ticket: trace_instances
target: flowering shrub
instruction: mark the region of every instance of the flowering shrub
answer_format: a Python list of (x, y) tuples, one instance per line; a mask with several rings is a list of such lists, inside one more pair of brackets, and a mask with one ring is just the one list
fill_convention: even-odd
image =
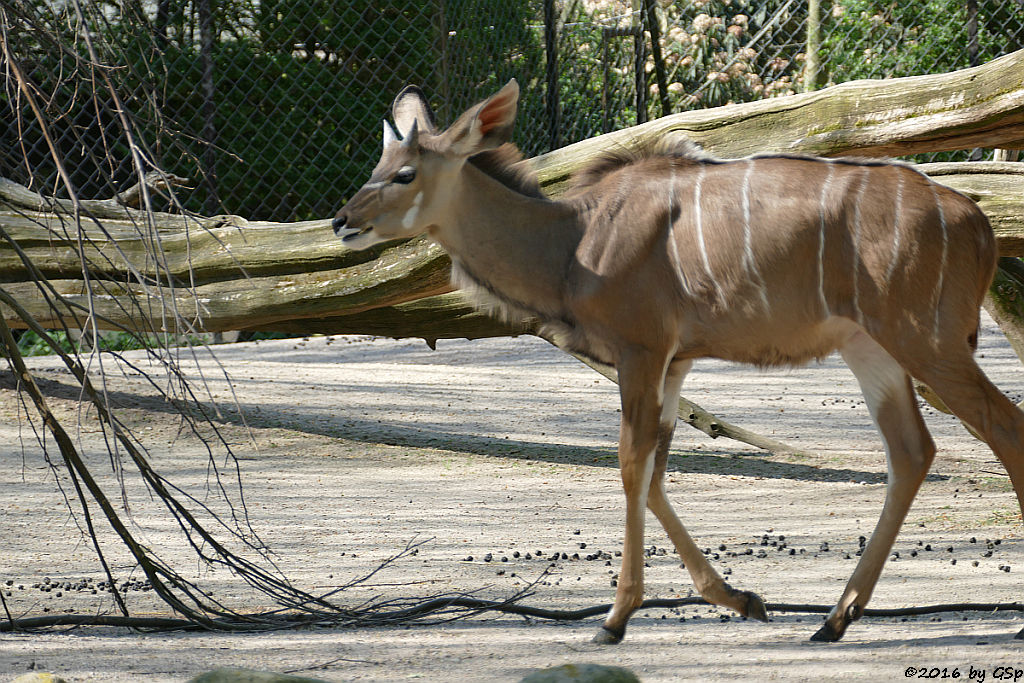
[[(776, 15), (783, 2), (754, 2), (750, 0), (684, 0), (680, 2), (661, 3), (661, 18), (666, 28), (661, 36), (670, 100), (675, 110), (715, 106), (795, 93), (802, 82), (803, 55), (801, 18), (786, 12)], [(765, 28), (762, 40), (755, 44), (754, 36)], [(653, 60), (649, 60), (648, 70), (654, 70)], [(652, 95), (658, 95), (657, 85), (653, 85)]]

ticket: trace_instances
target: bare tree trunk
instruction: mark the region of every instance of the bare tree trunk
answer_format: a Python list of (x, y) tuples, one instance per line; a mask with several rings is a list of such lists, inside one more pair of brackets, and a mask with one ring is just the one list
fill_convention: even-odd
[(821, 16), (821, 9), (820, 0), (808, 0), (808, 9), (806, 27), (806, 46), (804, 70), (804, 92), (811, 92), (817, 90), (819, 86), (820, 59), (819, 55), (821, 42), (820, 24)]
[[(0, 313), (10, 327), (24, 327), (26, 311), (43, 326), (81, 330), (89, 314), (98, 329), (161, 330), (161, 319), (188, 319), (194, 332), (248, 329), (281, 329), (295, 332), (356, 333), (423, 337), (430, 343), (439, 338), (500, 336), (533, 332), (530, 321), (507, 324), (482, 316), (451, 293), (448, 256), (424, 239), (382, 246), (367, 253), (351, 252), (334, 237), (327, 220), (287, 224), (251, 223), (240, 217), (201, 218), (167, 214), (145, 214), (129, 207), (131, 191), (106, 200), (87, 200), (76, 207), (65, 201), (43, 197), (0, 178), (0, 287), (20, 308), (0, 304)], [(605, 148), (643, 144), (686, 132), (722, 155), (758, 149), (840, 152), (894, 150), (904, 153), (997, 139), (1011, 145), (1024, 143), (1024, 52), (972, 70), (932, 77), (846, 84), (807, 95), (669, 116), (650, 123), (573, 145), (529, 161), (550, 193), (557, 196), (565, 188), (565, 177)], [(1014, 163), (926, 164), (921, 169), (976, 199), (992, 220), (1003, 256), (1024, 256), (1024, 168)], [(733, 427), (687, 402), (681, 408), (683, 420), (713, 436), (726, 435), (771, 450), (788, 450), (786, 446)], [(152, 273), (153, 234), (139, 229), (147, 220), (157, 228), (162, 264)], [(89, 264), (91, 300), (81, 279), (83, 257)], [(39, 278), (48, 278), (51, 300), (38, 285)], [(146, 178), (152, 186), (177, 179)], [(922, 87), (929, 95), (916, 98), (911, 90)], [(85, 216), (76, 223), (79, 208)]]
[[(368, 333), (392, 336), (420, 336), (428, 339), (506, 335), (518, 327), (498, 323), (438, 296), (451, 292), (448, 255), (424, 239), (388, 245), (369, 252), (350, 252), (335, 238), (327, 220), (296, 223), (251, 223), (236, 217), (195, 219), (169, 214), (154, 214), (164, 261), (158, 265), (145, 257), (153, 251), (152, 239), (136, 229), (139, 213), (112, 200), (84, 201), (88, 210), (103, 217), (103, 230), (85, 221), (81, 227), (87, 238), (82, 250), (106, 295), (93, 301), (99, 329), (131, 328), (135, 321), (126, 300), (134, 298), (154, 313), (157, 326), (162, 308), (170, 302), (193, 318), (196, 331), (278, 329), (301, 333)], [(41, 207), (68, 208), (0, 178), (0, 280), (42, 324), (58, 328), (62, 318), (72, 327), (78, 326), (73, 309), (54, 310), (30, 281), (21, 256), (11, 247), (14, 242), (71, 306), (87, 306), (81, 279), (81, 255), (66, 213), (39, 212)], [(970, 164), (924, 164), (920, 169), (977, 200), (993, 224), (1002, 256), (1024, 256), (1024, 164), (981, 162)], [(13, 327), (23, 326), (11, 312), (0, 306), (0, 311)], [(171, 285), (154, 285), (170, 276)], [(394, 316), (394, 329), (388, 330), (389, 316)], [(157, 268), (168, 274), (157, 280)]]
[[(41, 197), (14, 183), (0, 179), (0, 279), (43, 324), (78, 326), (74, 306), (85, 306), (77, 232), (87, 235), (82, 251), (106, 296), (93, 301), (99, 328), (131, 327), (135, 322), (121, 299), (134, 298), (154, 313), (153, 326), (159, 329), (160, 312), (170, 303), (191, 316), (195, 330), (210, 332), (245, 329), (287, 329), (291, 331), (359, 331), (364, 324), (376, 334), (386, 334), (388, 315), (396, 315), (393, 335), (436, 338), (509, 334), (510, 329), (437, 297), (451, 292), (448, 257), (423, 240), (385, 246), (368, 253), (353, 253), (336, 240), (326, 220), (297, 223), (251, 223), (239, 217), (188, 218), (169, 214), (144, 214), (126, 206), (129, 196), (81, 202), (82, 212), (102, 222), (102, 230), (89, 219), (73, 226), (74, 207), (62, 200)], [(765, 149), (832, 153), (896, 151), (910, 153), (961, 146), (1024, 146), (1024, 50), (973, 69), (934, 76), (848, 83), (808, 94), (667, 116), (643, 125), (587, 140), (530, 160), (547, 191), (555, 197), (564, 190), (567, 176), (605, 149), (645, 144), (686, 133), (723, 157)], [(1002, 256), (1024, 256), (1024, 166), (1015, 163), (925, 164), (921, 169), (976, 200), (993, 223)], [(60, 310), (53, 309), (30, 281), (14, 243), (67, 301)], [(137, 229), (151, 219), (159, 229), (162, 265), (155, 271), (152, 238)], [(21, 327), (15, 315), (0, 307), (10, 325)], [(436, 319), (431, 319), (430, 307), (437, 302)]]
[(546, 93), (545, 108), (548, 126), (548, 142), (549, 148), (554, 149), (560, 145), (560, 116), (558, 66), (558, 29), (557, 14), (554, 0), (544, 0), (544, 25), (546, 64)]
[(658, 139), (685, 136), (721, 157), (737, 157), (760, 152), (797, 152), (821, 155), (896, 156), (979, 147), (1024, 148), (1024, 49), (971, 69), (942, 74), (883, 80), (847, 82), (814, 92), (670, 115), (644, 124), (591, 138), (541, 156), (532, 161), (552, 192), (566, 183), (575, 169), (609, 149), (631, 149)]
[(648, 27), (651, 39), (652, 55), (654, 61), (655, 73), (661, 112), (662, 117), (667, 115), (672, 111), (668, 95), (668, 86), (664, 60), (661, 47), (661, 27), (655, 5), (654, 0), (643, 0)]

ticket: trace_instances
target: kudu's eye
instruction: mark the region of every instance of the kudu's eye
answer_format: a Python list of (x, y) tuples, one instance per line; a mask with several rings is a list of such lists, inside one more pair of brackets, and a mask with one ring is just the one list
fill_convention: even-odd
[(402, 166), (393, 178), (393, 183), (404, 184), (409, 184), (416, 178), (416, 169), (410, 166)]

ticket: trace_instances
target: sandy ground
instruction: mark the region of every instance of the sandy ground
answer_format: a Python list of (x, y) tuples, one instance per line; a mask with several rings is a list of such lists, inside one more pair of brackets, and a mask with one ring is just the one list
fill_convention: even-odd
[[(544, 343), (531, 338), (439, 343), (435, 352), (419, 342), (336, 337), (229, 345), (184, 366), (224, 408), (220, 432), (237, 454), (250, 521), (283, 572), (302, 588), (321, 592), (363, 576), (413, 541), (426, 543), (338, 599), (347, 603), (458, 592), (499, 600), (535, 580), (557, 559), (525, 604), (572, 609), (611, 601), (622, 533), (623, 500), (616, 467), (617, 395), (615, 386)], [(776, 613), (769, 624), (750, 622), (706, 606), (638, 612), (622, 645), (607, 648), (589, 644), (601, 618), (571, 623), (484, 616), (443, 625), (345, 630), (324, 629), (241, 635), (210, 633), (136, 633), (112, 627), (0, 635), (0, 681), (30, 670), (56, 671), (70, 681), (177, 681), (221, 665), (295, 672), (330, 680), (516, 680), (532, 669), (584, 661), (630, 666), (645, 682), (702, 679), (936, 678), (1011, 679), (1024, 667), (1024, 642), (1011, 639), (1024, 622), (1021, 614), (946, 613), (936, 617), (863, 619), (837, 644), (809, 644), (820, 616)], [(884, 499), (885, 459), (852, 375), (835, 359), (801, 370), (763, 372), (705, 360), (689, 378), (683, 394), (735, 423), (806, 449), (799, 455), (775, 456), (680, 426), (670, 460), (669, 495), (700, 546), (710, 549), (733, 585), (758, 592), (768, 602), (833, 603), (855, 565), (859, 536), (870, 534)], [(1007, 478), (987, 448), (974, 440), (950, 417), (925, 410), (940, 451), (875, 594), (872, 607), (1019, 600), (1024, 551), (1018, 512)], [(0, 374), (0, 587), (10, 614), (113, 613), (109, 597), (94, 589), (104, 575), (61, 495), (68, 476), (50, 468), (17, 400), (11, 376)], [(108, 368), (108, 389), (125, 423), (142, 436), (160, 473), (226, 518), (210, 462), (221, 465), (223, 487), (238, 501), (231, 466), (192, 435), (137, 371)], [(131, 507), (137, 536), (188, 577), (244, 610), (271, 606), (227, 574), (199, 566), (161, 507), (127, 473), (122, 497), (100, 434), (86, 411), (75, 436), (112, 498)], [(649, 519), (649, 597), (689, 596), (690, 582), (653, 518)], [(1017, 401), (1024, 390), (1021, 366), (989, 321), (981, 337), (980, 362), (994, 381)], [(55, 413), (75, 424), (77, 391), (52, 359), (31, 359)], [(122, 582), (141, 577), (107, 532), (102, 534), (113, 571)], [(138, 585), (125, 594), (138, 615), (167, 611)], [(232, 401), (242, 409), (249, 431), (237, 420)]]

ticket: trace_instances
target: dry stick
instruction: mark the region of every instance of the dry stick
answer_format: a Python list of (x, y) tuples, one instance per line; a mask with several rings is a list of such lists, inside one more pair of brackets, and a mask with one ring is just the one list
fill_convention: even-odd
[[(69, 439), (64, 438), (70, 452), (64, 453), (70, 469), (74, 467), (118, 534), (140, 564), (157, 593), (170, 607), (189, 618), (180, 622), (197, 627), (227, 630), (245, 630), (290, 627), (316, 622), (326, 624), (376, 619), (374, 615), (338, 607), (325, 599), (337, 591), (318, 597), (294, 588), (287, 581), (267, 574), (251, 562), (231, 553), (206, 531), (192, 515), (168, 492), (163, 480), (125, 437), (97, 395), (81, 365), (61, 350), (48, 334), (18, 303), (0, 287), (0, 301), (7, 305), (62, 358), (97, 409), (101, 419), (110, 425), (147, 482), (165, 503), (185, 530), (189, 540), (201, 557), (212, 562), (198, 547), (182, 521), (220, 556), (216, 561), (239, 573), (249, 584), (278, 600), (284, 607), (301, 612), (284, 613), (280, 611), (246, 614), (227, 609), (212, 597), (207, 600), (195, 594), (199, 589), (173, 572), (132, 538), (81, 461)], [(160, 577), (185, 594), (202, 611), (198, 612), (176, 596)], [(121, 625), (170, 627), (179, 623), (172, 620), (159, 623), (125, 622)], [(419, 545), (411, 542), (404, 550), (362, 580)], [(40, 624), (30, 621), (13, 621), (11, 628), (27, 628)], [(32, 379), (19, 356), (16, 369), (19, 375)], [(29, 386), (38, 404), (42, 397), (34, 383)], [(57, 422), (48, 411), (43, 417), (48, 426)], [(79, 498), (84, 501), (84, 494), (79, 488)], [(1, 625), (0, 630), (11, 630)]]
[[(307, 604), (318, 601), (307, 594), (293, 589), (285, 582), (273, 580), (253, 564), (228, 552), (212, 539), (166, 490), (162, 478), (150, 470), (145, 460), (124, 437), (114, 419), (105, 409), (105, 405), (99, 407), (101, 415), (114, 429), (115, 435), (128, 450), (144, 478), (161, 497), (184, 530), (199, 556), (209, 560), (192, 538), (184, 522), (203, 537), (203, 542), (214, 548), (222, 557), (220, 562), (231, 565), (233, 570), (238, 571), (251, 585), (281, 601), (290, 602), (292, 607), (304, 608)], [(87, 379), (83, 381), (84, 370), (53, 343), (48, 334), (19, 304), (0, 289), (0, 301), (7, 303), (24, 322), (30, 328), (49, 344), (82, 383), (83, 390), (95, 403), (99, 400)], [(41, 287), (48, 282), (32, 262), (0, 227), (0, 238), (6, 237)], [(180, 582), (171, 576), (171, 582), (191, 597), (197, 605), (202, 605), (202, 601), (191, 595), (189, 582)], [(54, 291), (55, 302), (61, 302), (70, 309), (83, 308), (65, 300)], [(157, 591), (163, 598), (165, 587), (157, 584)], [(166, 600), (173, 608), (181, 605), (175, 600)], [(184, 494), (205, 509), (205, 505), (190, 495)], [(258, 550), (250, 541), (243, 539), (246, 544)], [(225, 522), (214, 516), (226, 529)], [(156, 387), (143, 371), (142, 375)], [(180, 492), (184, 492), (167, 482), (171, 487)], [(168, 568), (166, 574), (173, 574)]]
[[(687, 424), (713, 438), (724, 436), (776, 454), (804, 452), (785, 443), (755, 433), (732, 424), (715, 416), (686, 398), (680, 397), (678, 415)], [(601, 363), (561, 348), (550, 338), (542, 334), (533, 332), (553, 345), (554, 345), (613, 382), (618, 384), (617, 372), (614, 367)]]
[[(39, 106), (32, 97), (28, 87), (28, 82), (9, 52), (5, 32), (2, 43), (5, 55), (12, 64), (15, 75), (21, 89), (28, 100), (41, 127), (45, 138), (61, 177), (64, 181), (72, 200), (70, 211), (73, 215), (75, 224), (80, 228), (76, 232), (76, 238), (87, 296), (88, 314), (87, 321), (91, 326), (94, 335), (98, 337), (97, 317), (93, 305), (94, 300), (88, 266), (84, 253), (85, 238), (81, 229), (81, 212), (86, 204), (77, 197), (64, 170), (62, 159), (57, 154), (52, 138), (49, 134), (47, 124), (41, 115)], [(152, 219), (153, 214), (148, 191), (150, 183), (145, 182), (147, 175), (143, 173), (143, 159), (140, 149), (134, 140), (126, 111), (106, 69), (98, 68), (104, 82), (105, 82), (126, 136), (133, 163), (141, 179), (136, 186), (141, 194), (142, 203), (147, 210), (141, 214), (141, 220), (148, 224)], [(95, 69), (99, 67), (99, 60), (88, 32), (84, 32), (82, 36), (89, 51), (91, 68)], [(191, 331), (195, 325), (185, 320), (178, 311), (176, 299), (172, 296), (170, 300), (176, 326), (183, 323)], [(154, 255), (159, 262), (164, 256), (164, 251), (160, 243), (160, 232), (155, 230), (150, 233), (155, 240), (156, 248)], [(73, 4), (81, 26), (85, 23), (80, 3), (74, 0)], [(114, 456), (117, 448), (117, 440), (114, 441), (112, 454), (112, 464), (117, 471), (118, 462)], [(169, 187), (171, 183), (170, 178), (161, 172), (156, 172)], [(139, 283), (147, 289), (145, 281), (140, 274), (136, 273)], [(106, 394), (105, 376), (101, 374), (104, 397)], [(100, 230), (107, 234), (103, 225), (93, 217)], [(168, 329), (168, 323), (165, 317), (161, 328)], [(129, 270), (133, 270), (130, 260), (126, 259)], [(121, 254), (120, 247), (113, 241), (115, 248)], [(109, 203), (116, 204), (117, 194)], [(219, 470), (215, 470), (219, 484), (220, 481)], [(168, 285), (173, 289), (173, 283), (168, 279)], [(166, 317), (166, 306), (161, 311)], [(232, 506), (231, 510), (233, 517), (236, 511)], [(135, 217), (131, 222), (136, 223)]]
[[(206, 534), (194, 519), (190, 518), (177, 503), (169, 499), (166, 491), (163, 487), (163, 482), (155, 472), (151, 474), (147, 474), (147, 465), (138, 453), (136, 453), (131, 445), (120, 432), (117, 425), (114, 424), (113, 416), (107, 415), (102, 424), (110, 424), (114, 431), (116, 437), (115, 446), (119, 442), (124, 445), (135, 462), (146, 481), (157, 490), (158, 495), (161, 495), (171, 511), (178, 519), (179, 525), (183, 518), (190, 527), (199, 532), (200, 536), (204, 537), (204, 542), (208, 543), (220, 553), (223, 558), (228, 558), (232, 556), (221, 549), (217, 544), (206, 538)], [(252, 565), (239, 558), (234, 558), (235, 561), (224, 563), (233, 565), (232, 568), (240, 570), (246, 579), (253, 585), (259, 584), (259, 588), (271, 594), (275, 593), (271, 587), (274, 582), (268, 582), (266, 576)], [(36, 195), (26, 188), (20, 186), (10, 182), (0, 182), (0, 198), (4, 197), (4, 189), (8, 190), (8, 195), (7, 199), (24, 205), (34, 199), (41, 206), (45, 206), (48, 202), (40, 196)], [(36, 270), (35, 265), (22, 250), (20, 250), (15, 242), (0, 228), (0, 237), (5, 238), (18, 254), (30, 271), (35, 271), (37, 283), (41, 289), (43, 284), (47, 282), (43, 275)], [(291, 591), (291, 587), (284, 584), (279, 584), (279, 588), (285, 586), (290, 599), (294, 599), (298, 598), (298, 604), (304, 604), (308, 602), (310, 596), (303, 594), (297, 594)], [(153, 184), (153, 177), (148, 175), (135, 186), (141, 191), (144, 200), (145, 198), (145, 189)], [(83, 307), (83, 312), (87, 313), (88, 317), (94, 326), (98, 316), (91, 308), (92, 299), (90, 296), (88, 309)], [(87, 389), (94, 402), (98, 400), (91, 386), (87, 386), (83, 383), (83, 389)], [(190, 533), (185, 529), (190, 543), (193, 543), (201, 557), (205, 557), (203, 553), (191, 538)], [(78, 230), (78, 239), (80, 250), (80, 259), (86, 258), (81, 253), (81, 244), (82, 230)], [(223, 491), (223, 486), (220, 482), (220, 470), (214, 467), (218, 483)], [(73, 306), (54, 293), (56, 299), (70, 308)], [(19, 315), (28, 323), (29, 315), (20, 309)], [(77, 211), (80, 203), (76, 203), (72, 206), (66, 208), (70, 211)], [(88, 274), (84, 269), (86, 268), (86, 261), (82, 260), (83, 273)], [(147, 211), (141, 216), (143, 217), (152, 215), (152, 211)], [(97, 221), (95, 222), (105, 234), (102, 224)], [(232, 517), (237, 514), (232, 505), (231, 510)], [(184, 586), (177, 586), (182, 590), (187, 593), (189, 592)], [(202, 604), (202, 602), (193, 597), (197, 604)], [(169, 179), (165, 184), (169, 185), (173, 183)], [(115, 200), (108, 200), (107, 202), (113, 204)], [(105, 398), (105, 385), (102, 391)], [(138, 274), (139, 283), (142, 275)], [(45, 337), (45, 333), (40, 333), (41, 336)], [(252, 574), (255, 569), (255, 578)], [(180, 320), (180, 315), (175, 317)], [(223, 438), (218, 435), (223, 443)], [(245, 511), (245, 506), (243, 501), (243, 508)], [(122, 213), (127, 210), (121, 209)], [(235, 522), (239, 523), (237, 517)], [(76, 219), (79, 217), (76, 212)], [(51, 303), (51, 308), (55, 307)], [(85, 280), (88, 281), (88, 275)], [(253, 546), (247, 542), (247, 545)], [(189, 496), (192, 500), (197, 501)], [(121, 254), (126, 258), (125, 254)], [(126, 261), (130, 264), (130, 260)], [(279, 598), (283, 596), (278, 595)], [(64, 359), (68, 362), (67, 358)]]
[[(605, 604), (573, 610), (552, 610), (502, 601), (493, 601), (464, 597), (433, 598), (412, 607), (379, 615), (379, 619), (368, 620), (364, 625), (375, 627), (381, 625), (403, 623), (454, 607), (469, 609), (474, 613), (495, 612), (549, 620), (576, 621), (607, 613), (613, 605)], [(66, 614), (16, 619), (0, 624), (0, 632), (57, 626), (116, 626), (154, 629), (195, 630), (202, 626), (184, 619), (149, 617), (124, 617), (97, 615)], [(952, 612), (990, 612), (1013, 611), (1024, 612), (1024, 603), (952, 603), (896, 608), (865, 608), (863, 617), (883, 617), (916, 616)], [(828, 614), (834, 605), (794, 603), (765, 603), (770, 612), (788, 613)], [(699, 597), (669, 599), (647, 599), (637, 609), (673, 608), (712, 604)], [(295, 619), (292, 626), (309, 626), (308, 617)]]
[[(67, 300), (53, 289), (46, 278), (31, 259), (0, 225), (0, 240), (5, 240), (21, 259), (32, 280), (36, 283), (42, 296), (46, 298), (52, 311), (57, 311), (59, 303), (67, 309), (67, 315), (78, 321), (75, 311), (80, 311), (84, 314), (89, 315), (89, 309), (77, 303)], [(148, 374), (123, 358), (118, 356), (120, 360), (139, 373), (147, 381), (165, 398), (176, 407), (185, 418), (193, 433), (198, 436), (198, 432), (192, 418), (187, 400), (178, 400), (168, 395), (150, 378)], [(167, 362), (166, 365), (170, 375), (174, 377), (183, 384), (186, 395), (186, 399), (190, 397), (199, 405), (198, 397), (189, 389), (180, 370), (173, 363)], [(45, 338), (45, 332), (33, 323), (28, 322), (32, 316), (20, 307), (15, 309), (19, 316), (32, 331), (37, 332), (41, 338)], [(105, 320), (116, 328), (137, 336), (141, 338), (141, 333), (113, 323), (98, 313), (94, 316), (98, 320)], [(68, 328), (63, 315), (57, 316), (67, 334)], [(199, 411), (204, 419), (210, 419), (200, 405)], [(227, 448), (227, 444), (218, 431), (216, 432), (219, 440)], [(218, 483), (220, 482), (220, 474), (218, 469), (214, 467)], [(236, 475), (240, 485), (240, 471), (238, 471), (236, 461)], [(233, 506), (231, 516), (237, 520)], [(203, 505), (193, 497), (189, 496), (194, 502)], [(226, 524), (218, 519), (224, 527), (228, 528)], [(242, 533), (241, 529), (236, 528), (237, 532)], [(212, 452), (208, 450), (212, 461)], [(249, 532), (255, 535), (249, 526)], [(220, 485), (223, 494), (224, 486)], [(180, 492), (185, 493), (180, 489), (174, 488)], [(154, 357), (150, 352), (150, 358)]]
[[(139, 563), (154, 589), (173, 608), (183, 614), (190, 615), (192, 620), (202, 623), (209, 622), (208, 618), (191, 610), (173, 595), (160, 578), (158, 568), (150, 559), (146, 550), (134, 538), (120, 519), (98, 484), (88, 470), (69, 436), (49, 409), (43, 396), (24, 363), (5, 321), (0, 320), (0, 334), (8, 350), (8, 358), (34, 403), (46, 427), (54, 437), (82, 503), (92, 539), (111, 583), (111, 592), (122, 612), (128, 616), (127, 607), (114, 587), (115, 582), (104, 559), (92, 524), (85, 497), (78, 480), (81, 479), (113, 528)], [(9, 305), (16, 303), (0, 288), (0, 300)], [(168, 576), (172, 583), (182, 589), (175, 577)], [(40, 335), (53, 346), (57, 347), (48, 336)]]
[[(88, 505), (75, 472), (78, 468), (84, 469), (84, 465), (69, 436), (50, 411), (42, 394), (26, 366), (7, 323), (0, 316), (0, 340), (7, 349), (6, 357), (17, 375), (20, 383), (32, 399), (46, 427), (54, 437), (73, 482), (82, 506), (89, 533), (100, 562), (110, 582), (111, 592), (121, 612), (127, 617), (129, 613), (126, 605), (114, 586), (115, 582), (97, 538)], [(109, 504), (98, 489), (94, 481), (89, 477), (86, 482), (100, 506), (110, 518), (112, 510), (108, 511)]]
[[(111, 525), (139, 563), (154, 589), (167, 604), (192, 620), (209, 628), (244, 628), (240, 623), (231, 624), (209, 617), (205, 612), (250, 623), (254, 621), (265, 627), (270, 624), (258, 622), (265, 615), (244, 615), (225, 608), (217, 600), (197, 597), (199, 589), (164, 566), (136, 541), (122, 522), (89, 472), (63, 429), (46, 407), (45, 402), (18, 353), (10, 354), (17, 373), (22, 377), (46, 424), (56, 438), (69, 469), (76, 471), (100, 506)], [(202, 553), (188, 529), (199, 535), (219, 556), (218, 562), (241, 574), (248, 583), (281, 600), (287, 597), (296, 608), (315, 603), (328, 610), (340, 610), (322, 599), (296, 589), (287, 582), (263, 572), (253, 563), (230, 552), (202, 527), (197, 519), (172, 496), (159, 476), (118, 427), (93, 387), (81, 364), (64, 353), (46, 332), (10, 295), (0, 288), (0, 301), (7, 305), (61, 357), (97, 410), (101, 420), (109, 424), (146, 481), (178, 520), (194, 548), (208, 561), (214, 561)], [(201, 612), (194, 610), (173, 593), (161, 577), (186, 595)], [(4, 321), (0, 331), (7, 330), (8, 346), (15, 343)]]

